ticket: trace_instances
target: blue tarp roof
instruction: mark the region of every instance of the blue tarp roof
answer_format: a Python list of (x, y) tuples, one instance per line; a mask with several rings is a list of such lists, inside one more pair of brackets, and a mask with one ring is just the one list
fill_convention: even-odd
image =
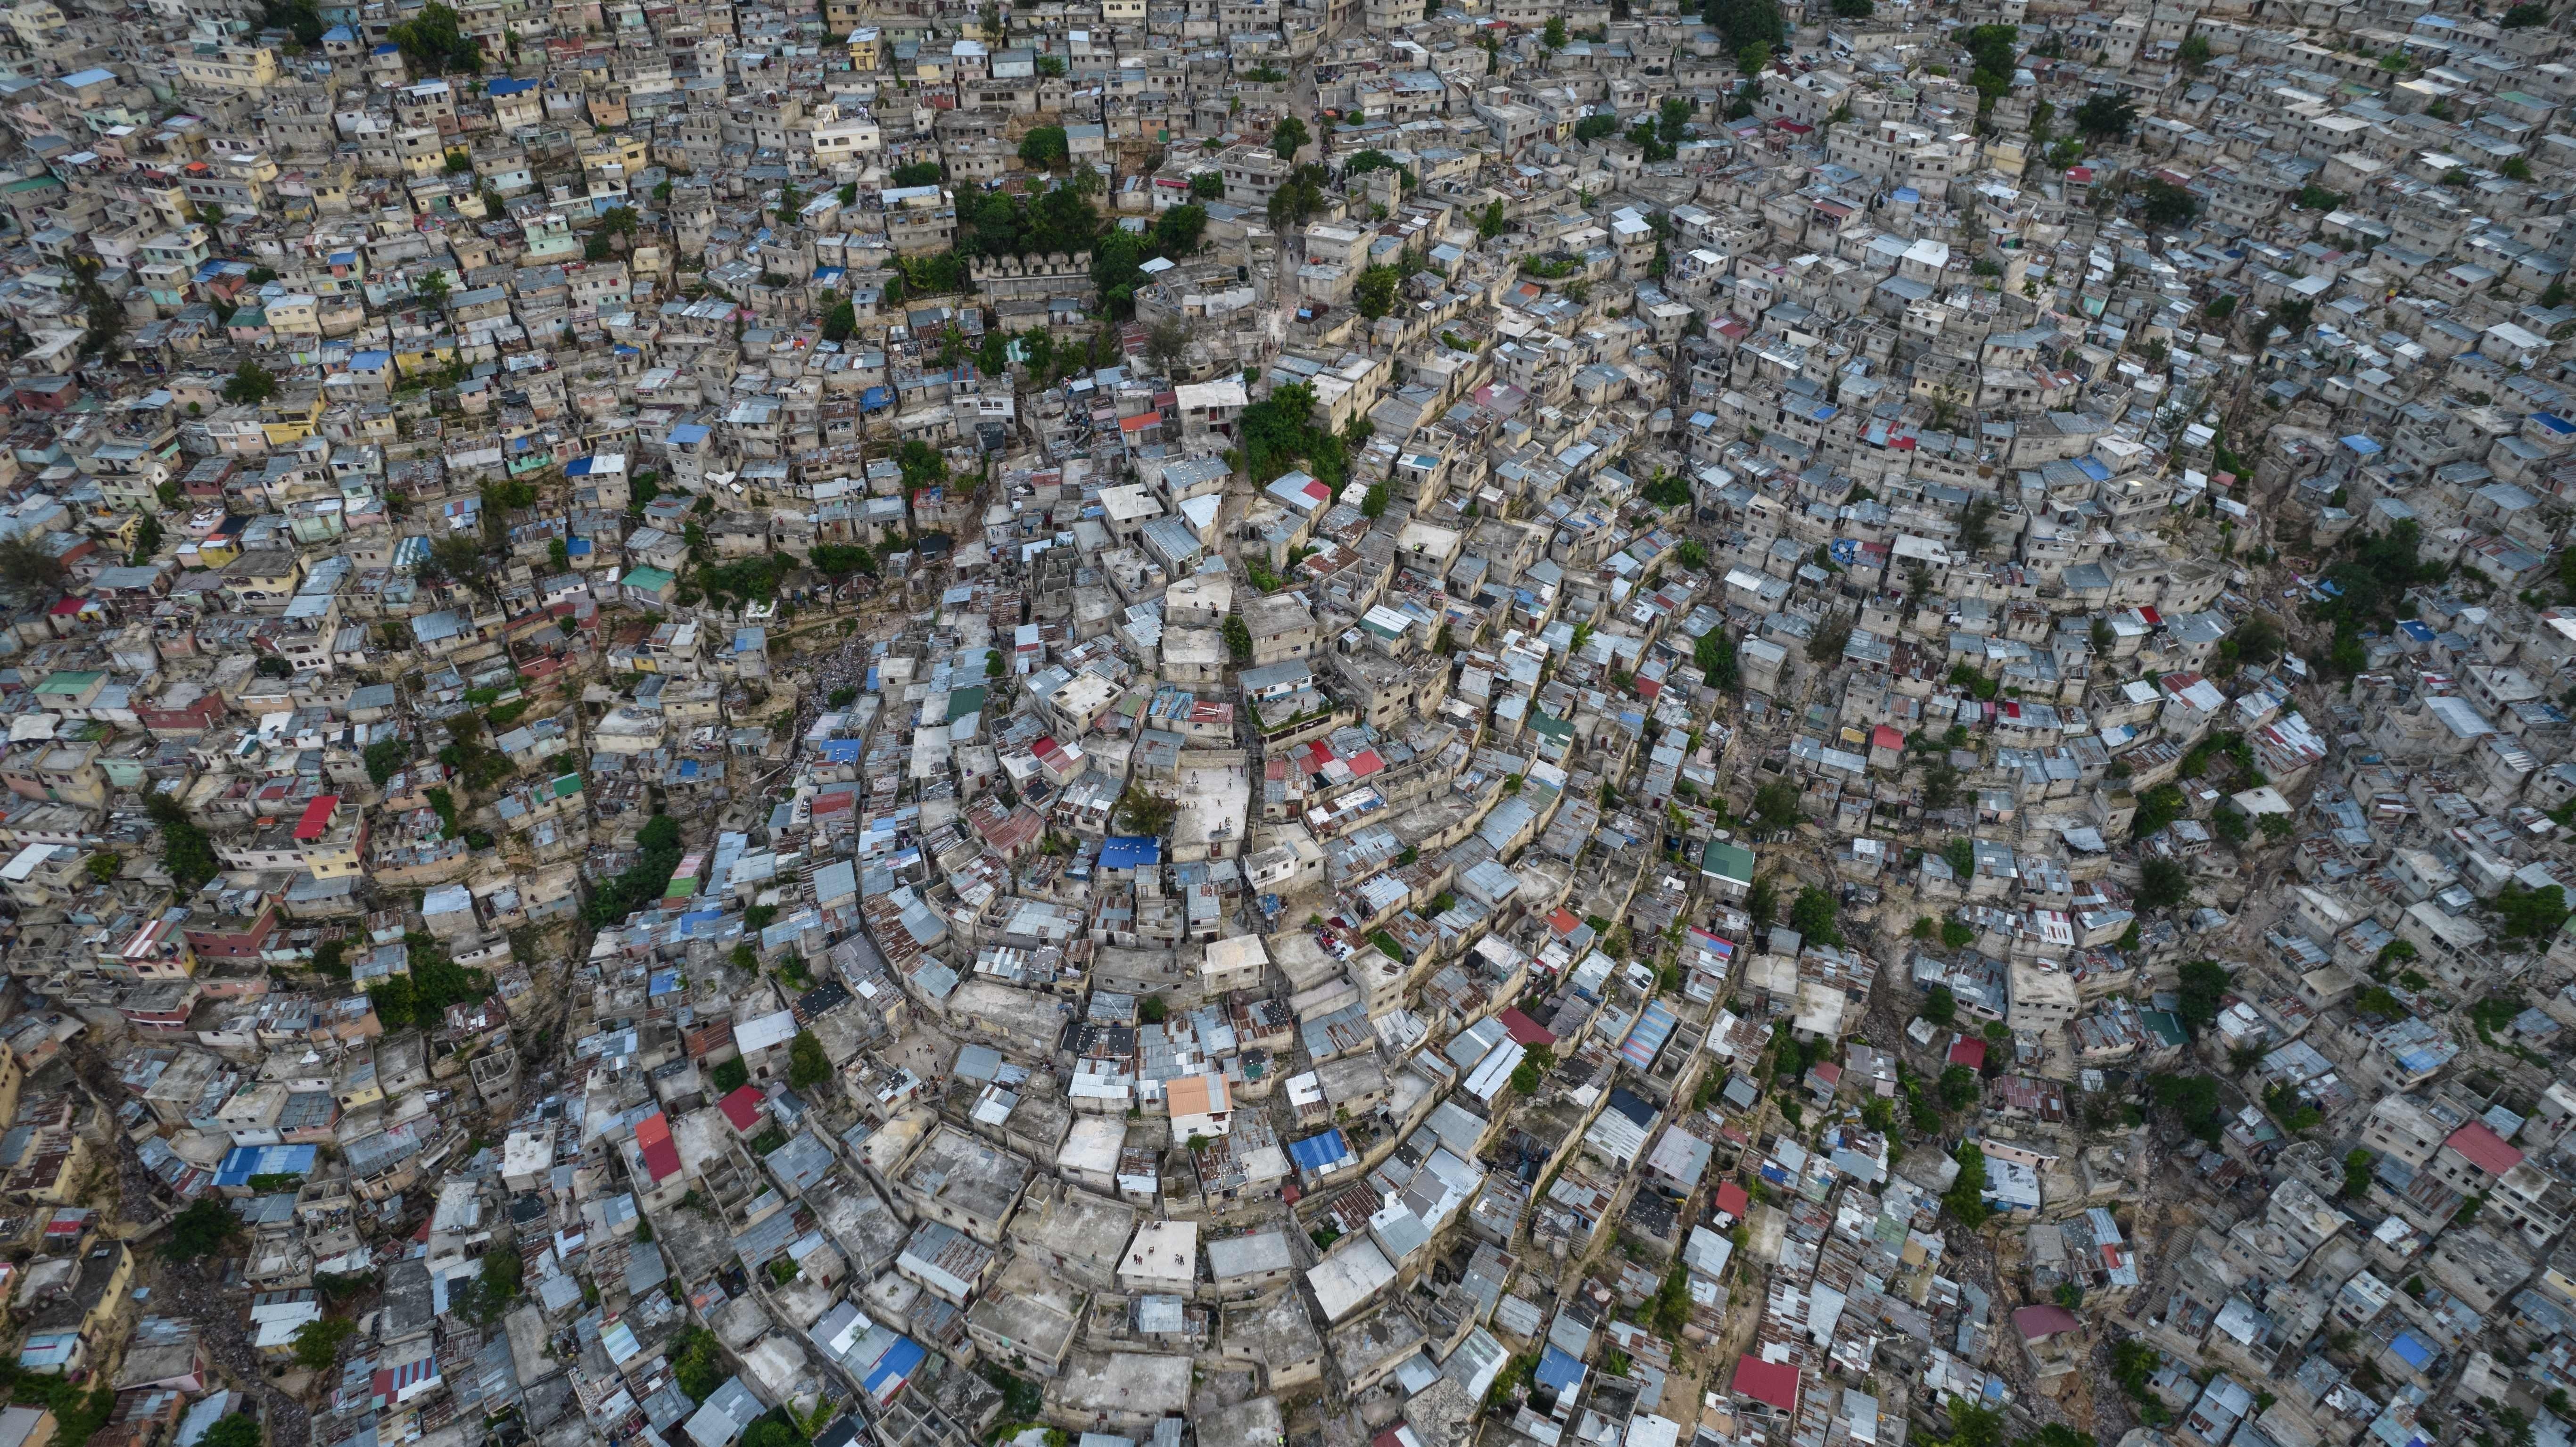
[(1289, 1148), (1292, 1158), (1301, 1169), (1312, 1171), (1320, 1170), (1325, 1166), (1350, 1157), (1351, 1153), (1341, 1132), (1337, 1128), (1318, 1135), (1291, 1143)]
[(817, 751), (823, 763), (844, 764), (855, 762), (863, 756), (865, 745), (863, 740), (827, 740), (820, 745)]
[(1160, 864), (1160, 838), (1151, 836), (1110, 836), (1104, 840), (1099, 860), (1100, 867), (1107, 869), (1133, 869)]

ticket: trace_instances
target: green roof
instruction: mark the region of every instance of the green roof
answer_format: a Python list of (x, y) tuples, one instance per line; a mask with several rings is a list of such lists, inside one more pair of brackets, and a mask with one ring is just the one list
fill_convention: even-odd
[(2179, 1047), (2188, 1043), (2188, 1034), (2176, 1015), (2172, 1012), (2160, 1010), (2151, 1010), (2143, 1013), (2142, 1022), (2159, 1040), (2164, 1047)]
[(673, 582), (675, 577), (671, 572), (654, 566), (647, 565), (634, 568), (624, 575), (623, 581), (627, 586), (650, 592), (657, 591)]
[(104, 673), (97, 671), (78, 672), (54, 672), (34, 689), (37, 695), (53, 694), (76, 695), (104, 678)]
[(569, 773), (554, 780), (550, 787), (555, 797), (568, 797), (581, 792), (582, 782), (578, 773)]
[(953, 721), (982, 711), (988, 695), (988, 689), (981, 684), (954, 690), (949, 694), (948, 709), (948, 719)]
[(1529, 718), (1529, 727), (1553, 740), (1565, 743), (1574, 737), (1574, 725), (1569, 721), (1558, 719), (1542, 711), (1533, 711)]
[(1750, 850), (1726, 841), (1711, 840), (1704, 852), (1702, 864), (1703, 873), (1732, 881), (1751, 883), (1754, 874), (1755, 856)]

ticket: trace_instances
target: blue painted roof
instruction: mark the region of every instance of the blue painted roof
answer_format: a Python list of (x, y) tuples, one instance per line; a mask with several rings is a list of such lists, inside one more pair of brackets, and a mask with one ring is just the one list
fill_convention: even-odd
[(1289, 1150), (1292, 1158), (1301, 1169), (1316, 1171), (1326, 1166), (1349, 1158), (1351, 1153), (1342, 1133), (1336, 1128), (1290, 1144)]
[(926, 1360), (926, 1349), (908, 1337), (902, 1337), (881, 1357), (864, 1385), (869, 1392), (882, 1398), (886, 1387), (909, 1377)]
[(1555, 1389), (1561, 1394), (1580, 1384), (1585, 1373), (1582, 1362), (1552, 1344), (1545, 1348), (1541, 1360), (1534, 1372), (1534, 1380)]
[(511, 78), (496, 78), (487, 81), (487, 96), (498, 97), (521, 94), (538, 89), (540, 81)]
[(709, 428), (700, 424), (677, 424), (672, 427), (666, 441), (678, 445), (691, 445), (705, 441), (709, 434)]
[(844, 764), (856, 762), (862, 757), (865, 745), (863, 740), (827, 740), (819, 745), (817, 752), (823, 763)]
[(1110, 836), (1104, 840), (1099, 861), (1100, 867), (1108, 869), (1133, 869), (1160, 864), (1160, 839), (1152, 836)]
[(2413, 1334), (2411, 1330), (2402, 1330), (2390, 1341), (2391, 1349), (2411, 1366), (2420, 1369), (2426, 1366), (2437, 1354), (2434, 1348)]
[(216, 1175), (216, 1184), (221, 1187), (244, 1186), (256, 1175), (303, 1175), (311, 1172), (317, 1153), (317, 1146), (303, 1145), (241, 1146), (229, 1152), (219, 1166)]

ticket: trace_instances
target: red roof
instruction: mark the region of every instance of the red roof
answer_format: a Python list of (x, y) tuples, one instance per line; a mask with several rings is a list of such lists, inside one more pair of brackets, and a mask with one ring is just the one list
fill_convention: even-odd
[(1874, 728), (1871, 741), (1873, 748), (1902, 751), (1905, 745), (1904, 734), (1889, 725), (1882, 724)]
[(1965, 1066), (1972, 1069), (1981, 1069), (1985, 1062), (1986, 1042), (1978, 1038), (1962, 1036), (1951, 1048), (1947, 1057), (1947, 1064)]
[(1502, 1012), (1500, 1018), (1512, 1040), (1524, 1046), (1549, 1045), (1554, 1043), (1557, 1037), (1515, 1007)]
[(1733, 1394), (1763, 1403), (1783, 1413), (1794, 1414), (1797, 1409), (1801, 1374), (1796, 1364), (1768, 1362), (1749, 1354), (1740, 1357), (1731, 1388)]
[(321, 838), (328, 828), (339, 803), (337, 795), (319, 795), (309, 802), (294, 831), (294, 837), (301, 842), (310, 842)]
[(655, 1185), (680, 1173), (681, 1165), (666, 1117), (658, 1112), (636, 1123), (634, 1131), (643, 1161)]
[(718, 1107), (738, 1132), (749, 1132), (760, 1120), (763, 1096), (748, 1085), (743, 1085), (721, 1099)]
[(2453, 1133), (2445, 1142), (2448, 1147), (2491, 1176), (2502, 1176), (2522, 1162), (2523, 1154), (2482, 1123), (2471, 1122)]
[(1749, 1211), (1749, 1197), (1744, 1187), (1731, 1179), (1720, 1183), (1715, 1194), (1715, 1208), (1738, 1221), (1745, 1219)]
[(2012, 1316), (2013, 1325), (2025, 1340), (2035, 1340), (2079, 1329), (2081, 1321), (2065, 1307), (2052, 1304), (2039, 1304), (2016, 1309)]
[(1347, 761), (1354, 777), (1364, 778), (1382, 770), (1385, 766), (1383, 760), (1374, 749), (1365, 749)]
[(1549, 922), (1552, 932), (1559, 935), (1569, 935), (1583, 923), (1561, 906), (1550, 917)]

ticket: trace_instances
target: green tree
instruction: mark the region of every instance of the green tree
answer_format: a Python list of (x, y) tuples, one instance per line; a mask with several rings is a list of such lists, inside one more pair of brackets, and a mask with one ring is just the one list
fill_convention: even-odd
[(1542, 44), (1549, 52), (1561, 51), (1568, 43), (1567, 27), (1562, 15), (1552, 15), (1546, 21), (1542, 31)]
[(2520, 3), (2509, 8), (2499, 22), (2501, 27), (2507, 29), (2530, 28), (2546, 24), (2549, 17), (2548, 7), (2541, 3)]
[(1767, 928), (1778, 915), (1778, 890), (1776, 884), (1768, 877), (1755, 880), (1748, 893), (1745, 906), (1746, 912), (1756, 930)]
[(853, 303), (845, 298), (836, 302), (825, 315), (821, 329), (821, 336), (824, 341), (845, 344), (857, 331), (857, 321)]
[(2139, 112), (2134, 102), (2113, 92), (2096, 92), (2074, 111), (2072, 119), (2076, 127), (2086, 138), (2097, 143), (2128, 136), (2136, 124)]
[(412, 19), (391, 25), (386, 36), (419, 71), (435, 74), (447, 69), (479, 75), (481, 68), (481, 52), (478, 43), (463, 34), (457, 13), (446, 5), (430, 0)]
[(1954, 1023), (1956, 1016), (1956, 1003), (1954, 993), (1946, 986), (1934, 985), (1926, 991), (1924, 1003), (1920, 1012), (1923, 1017), (1937, 1026), (1947, 1028)]
[(1372, 320), (1386, 316), (1392, 309), (1397, 286), (1401, 279), (1394, 267), (1380, 265), (1364, 269), (1354, 286), (1354, 306), (1361, 316)]
[(356, 1333), (356, 1323), (344, 1318), (325, 1318), (304, 1323), (295, 1330), (292, 1337), (294, 1358), (299, 1365), (312, 1372), (326, 1372), (336, 1365), (342, 1348)]
[(1786, 781), (1776, 781), (1757, 789), (1754, 801), (1754, 816), (1766, 829), (1790, 829), (1805, 820), (1800, 805), (1801, 796), (1796, 786)]
[(1833, 895), (1821, 887), (1803, 887), (1790, 907), (1788, 922), (1808, 942), (1839, 946), (1844, 942), (1836, 921), (1837, 906)]
[(234, 375), (223, 386), (220, 394), (226, 402), (239, 404), (257, 404), (274, 397), (279, 391), (278, 378), (254, 361), (245, 360), (237, 369)]
[(371, 781), (380, 788), (411, 759), (413, 750), (411, 741), (397, 737), (380, 740), (367, 746), (363, 754), (364, 763)]
[(665, 1347), (666, 1356), (672, 1365), (675, 1383), (692, 1401), (703, 1402), (720, 1387), (731, 1373), (721, 1354), (721, 1343), (713, 1332), (702, 1326), (691, 1325), (683, 1328)]
[(2232, 980), (2231, 973), (2215, 961), (2202, 959), (2185, 964), (2180, 970), (2177, 1015), (2188, 1031), (2195, 1036), (2216, 1020)]
[(1787, 39), (1788, 28), (1776, 0), (1709, 0), (1702, 10), (1705, 23), (1717, 30), (1727, 51), (1738, 54), (1745, 46), (1758, 42), (1778, 47)]
[(2160, 1073), (2149, 1077), (2148, 1084), (2151, 1097), (2159, 1108), (2171, 1111), (2187, 1133), (2213, 1147), (2222, 1140), (2221, 1102), (2217, 1080), (2207, 1075), (2186, 1076)]
[(2191, 896), (2187, 874), (2179, 863), (2159, 857), (2150, 857), (2141, 864), (2141, 883), (2133, 899), (2141, 911), (2177, 907), (2189, 902)]
[(1722, 628), (1713, 628), (1699, 638), (1694, 646), (1694, 659), (1711, 687), (1733, 693), (1740, 685), (1740, 675), (1735, 649)]
[(1298, 152), (1310, 142), (1311, 136), (1303, 121), (1293, 115), (1282, 118), (1272, 132), (1271, 149), (1283, 161), (1293, 161)]
[(2544, 941), (2555, 935), (2568, 919), (2570, 912), (2560, 886), (2552, 885), (2533, 890), (2514, 883), (2507, 883), (2492, 902), (2491, 907), (2501, 924), (2501, 935), (2508, 940)]
[(2197, 216), (2198, 206), (2196, 199), (2184, 188), (2158, 178), (2149, 178), (2142, 190), (2142, 207), (2145, 218), (2154, 225), (2170, 229), (2187, 225)]
[(799, 1030), (790, 1042), (789, 1084), (800, 1092), (821, 1085), (833, 1077), (833, 1069), (827, 1053), (818, 1038), (810, 1030)]
[(182, 1264), (221, 1254), (240, 1233), (240, 1221), (219, 1198), (203, 1196), (171, 1219), (169, 1239), (161, 1247), (163, 1256), (170, 1261)]
[(189, 896), (219, 873), (219, 865), (207, 835), (188, 816), (182, 806), (169, 795), (155, 791), (146, 795), (146, 809), (162, 835), (162, 862), (180, 896)]
[(1951, 1187), (1941, 1195), (1943, 1209), (1971, 1231), (1982, 1227), (1992, 1212), (1982, 1197), (1989, 1179), (1981, 1149), (1972, 1142), (1961, 1141), (1952, 1154), (1959, 1169)]
[(51, 598), (68, 573), (61, 559), (35, 539), (22, 534), (0, 541), (0, 583), (22, 599), (33, 602)]
[(1052, 171), (1061, 169), (1071, 161), (1067, 133), (1063, 126), (1033, 127), (1023, 137), (1018, 149), (1018, 159), (1032, 168)]
[(199, 1447), (263, 1447), (264, 1436), (259, 1424), (253, 1417), (235, 1411), (219, 1419), (199, 1438)]

